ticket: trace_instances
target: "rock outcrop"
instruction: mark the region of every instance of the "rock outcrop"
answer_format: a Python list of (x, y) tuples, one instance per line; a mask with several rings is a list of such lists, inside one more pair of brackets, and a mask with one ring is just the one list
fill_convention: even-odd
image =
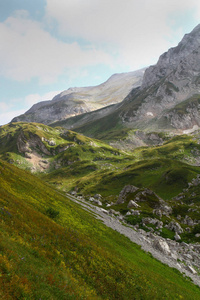
[(116, 204), (120, 204), (124, 202), (126, 199), (127, 195), (135, 192), (139, 189), (138, 188), (132, 185), (128, 185), (124, 187), (120, 193), (117, 201)]
[[(170, 128), (185, 130), (198, 128), (200, 125), (200, 116), (199, 112), (200, 102), (199, 92), (200, 76), (200, 24), (189, 34), (185, 35), (181, 42), (175, 47), (170, 49), (160, 57), (157, 64), (148, 68), (145, 72), (142, 85), (140, 89), (136, 94), (134, 92), (127, 96), (127, 104), (132, 102), (135, 109), (131, 112), (125, 110), (122, 116), (124, 121), (139, 124), (141, 125), (141, 121), (145, 122), (152, 125), (154, 122), (154, 128), (158, 128), (156, 126), (163, 126)], [(135, 104), (137, 98), (141, 98), (136, 107)]]

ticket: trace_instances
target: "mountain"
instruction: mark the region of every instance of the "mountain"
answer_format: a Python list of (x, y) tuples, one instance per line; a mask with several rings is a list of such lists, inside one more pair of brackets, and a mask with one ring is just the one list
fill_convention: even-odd
[(48, 124), (65, 119), (70, 117), (88, 112), (113, 104), (117, 103), (122, 101), (133, 88), (141, 85), (144, 73), (144, 69), (133, 72), (117, 74), (112, 75), (107, 81), (97, 86), (89, 87), (76, 88), (71, 88), (59, 94), (49, 101), (43, 101), (34, 105), (24, 114), (13, 119), (12, 122), (24, 121), (27, 122), (36, 122), (41, 123)]
[[(41, 123), (23, 122), (13, 122), (0, 127), (0, 215), (1, 219), (0, 246), (0, 295), (2, 299), (133, 299), (200, 299), (200, 290), (176, 270), (160, 263), (122, 235), (128, 231), (142, 246), (146, 243), (153, 252), (158, 251), (163, 263), (171, 261), (171, 266), (183, 272), (199, 285), (200, 253), (199, 239), (200, 235), (200, 145), (199, 112), (200, 97), (199, 88), (200, 69), (199, 64), (200, 26), (197, 26), (191, 33), (185, 36), (178, 46), (171, 49), (160, 57), (158, 63), (145, 71), (142, 85), (135, 87), (122, 102), (53, 123), (49, 126)], [(110, 224), (115, 220), (114, 231), (106, 227), (98, 220), (94, 216)], [(45, 107), (47, 103), (42, 103), (35, 106), (39, 110)], [(118, 235), (119, 224), (124, 226)], [(92, 215), (89, 208), (95, 205)], [(63, 101), (54, 99), (55, 104)], [(85, 207), (86, 211), (82, 210), (80, 204)]]
[(174, 134), (189, 133), (194, 131), (200, 127), (200, 112), (199, 114), (200, 97), (200, 24), (190, 33), (185, 35), (178, 46), (170, 49), (159, 58), (157, 64), (146, 69), (141, 86), (133, 89), (122, 102), (94, 112), (88, 113), (60, 122), (55, 123), (55, 126), (59, 124), (66, 127), (90, 136), (94, 136), (101, 139), (113, 141), (122, 136), (121, 132), (124, 132), (127, 139), (136, 139), (134, 130), (157, 131), (155, 132), (167, 131)]

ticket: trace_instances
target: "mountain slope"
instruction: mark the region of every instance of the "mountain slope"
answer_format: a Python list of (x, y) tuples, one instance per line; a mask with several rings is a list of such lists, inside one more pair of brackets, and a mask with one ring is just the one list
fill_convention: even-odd
[(117, 74), (112, 75), (107, 81), (97, 86), (90, 87), (76, 88), (70, 88), (56, 96), (50, 101), (44, 101), (36, 104), (31, 108), (24, 114), (15, 118), (11, 121), (16, 122), (22, 121), (29, 122), (36, 122), (41, 123), (48, 124), (65, 119), (69, 118), (69, 117), (92, 111), (115, 103), (121, 102), (133, 88), (141, 85), (144, 73), (144, 69), (133, 72)]
[(1, 161), (0, 162), (0, 200), (1, 212), (0, 267), (0, 291), (1, 299), (40, 299), (87, 299), (91, 298), (100, 299), (127, 299), (131, 297), (147, 299), (162, 299), (167, 298), (198, 299), (200, 295), (199, 289), (177, 272), (160, 263), (119, 234), (107, 228), (84, 211), (38, 179), (28, 173)]
[[(62, 126), (69, 128), (92, 137), (102, 138), (102, 133), (104, 133), (103, 139), (112, 132), (110, 140), (117, 137), (120, 130), (130, 131), (130, 129), (140, 129), (148, 131), (169, 131), (178, 134), (186, 132), (191, 132), (200, 127), (200, 118), (198, 98), (200, 91), (200, 63), (200, 24), (192, 32), (184, 36), (178, 46), (170, 49), (160, 57), (157, 64), (146, 69), (141, 87), (133, 89), (123, 101), (110, 107), (106, 110), (99, 110), (95, 112), (85, 114), (62, 122)], [(181, 105), (185, 109), (180, 110)]]
[(43, 124), (17, 122), (19, 123), (12, 123), (0, 127), (0, 141), (1, 145), (0, 154), (1, 158), (24, 169), (30, 170), (33, 172), (51, 172), (60, 168), (69, 166), (71, 170), (77, 171), (77, 177), (79, 172), (93, 172), (96, 170), (107, 170), (112, 166), (117, 169), (117, 165), (120, 165), (131, 159), (131, 155), (123, 151), (114, 148), (98, 140), (89, 138), (66, 129), (59, 127), (53, 128)]

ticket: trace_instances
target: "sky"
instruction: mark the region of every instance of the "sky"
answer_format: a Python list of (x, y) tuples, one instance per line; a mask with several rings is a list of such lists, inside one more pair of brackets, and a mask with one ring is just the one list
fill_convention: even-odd
[(10, 122), (12, 118), (25, 112), (35, 103), (45, 100), (50, 100), (58, 93), (71, 87), (93, 86), (103, 83), (114, 73), (118, 73), (134, 71), (156, 63), (160, 55), (172, 47), (176, 46), (185, 34), (191, 32), (200, 22), (200, 2), (195, 0), (67, 0), (0, 0), (0, 125)]

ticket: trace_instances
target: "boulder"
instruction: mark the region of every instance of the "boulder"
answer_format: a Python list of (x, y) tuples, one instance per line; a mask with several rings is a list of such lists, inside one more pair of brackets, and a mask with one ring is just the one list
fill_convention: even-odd
[(96, 194), (95, 193), (94, 198), (99, 200), (103, 198), (102, 197), (100, 194)]
[(161, 209), (154, 209), (153, 212), (153, 214), (157, 215), (160, 219), (162, 217), (162, 213)]
[(172, 213), (172, 208), (170, 206), (166, 205), (165, 205), (161, 207), (162, 214), (167, 216)]
[(55, 146), (56, 144), (54, 140), (49, 140), (48, 143), (50, 146)]
[(189, 226), (194, 226), (194, 221), (190, 218), (192, 217), (190, 217), (187, 215), (186, 215), (183, 221), (183, 223)]
[(176, 241), (181, 240), (181, 238), (177, 232), (176, 232), (174, 237)]
[(128, 204), (127, 208), (134, 208), (132, 207), (138, 208), (139, 206), (135, 201), (131, 200), (130, 200)]
[(138, 190), (138, 188), (132, 185), (126, 185), (122, 190), (120, 193), (117, 201), (116, 204), (120, 204), (125, 202), (123, 201), (125, 201), (128, 194), (133, 193)]
[(94, 197), (90, 197), (89, 200), (90, 201), (92, 202), (96, 199)]
[(187, 266), (187, 268), (186, 269), (190, 272), (195, 275), (197, 274), (196, 270), (191, 266)]
[(93, 198), (94, 199), (93, 202), (93, 203), (97, 205), (102, 206), (102, 202), (101, 201)]
[(131, 212), (129, 210), (126, 214), (126, 216), (132, 215), (131, 214)]
[(170, 251), (171, 252), (169, 247), (167, 243), (164, 239), (159, 238), (155, 238), (157, 239), (154, 239), (152, 246), (157, 250), (158, 250), (164, 254), (166, 255), (170, 255)]
[(140, 211), (136, 210), (133, 210), (132, 208), (131, 213), (131, 214), (135, 216), (139, 216), (140, 215)]
[(178, 234), (184, 233), (183, 232), (183, 230), (179, 223), (175, 222), (176, 221), (171, 221), (168, 225), (167, 227), (168, 229), (173, 231), (177, 233)]

